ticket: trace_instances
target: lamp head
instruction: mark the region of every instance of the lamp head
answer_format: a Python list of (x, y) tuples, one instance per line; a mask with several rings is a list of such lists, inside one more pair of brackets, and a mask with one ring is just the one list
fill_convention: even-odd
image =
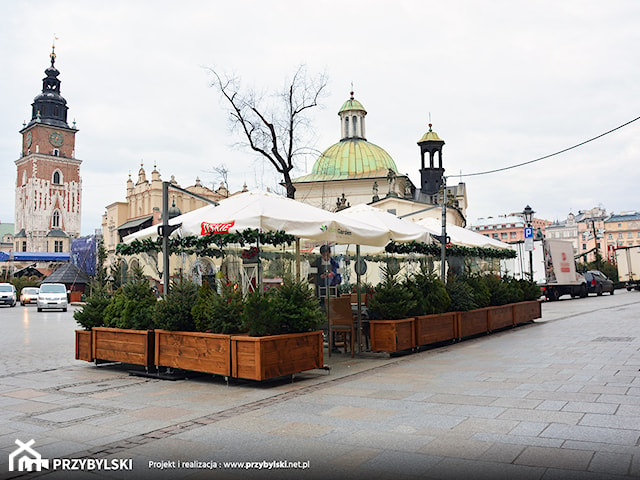
[(527, 205), (522, 213), (526, 223), (531, 223), (533, 216), (534, 212), (535, 213), (532, 208), (528, 205)]

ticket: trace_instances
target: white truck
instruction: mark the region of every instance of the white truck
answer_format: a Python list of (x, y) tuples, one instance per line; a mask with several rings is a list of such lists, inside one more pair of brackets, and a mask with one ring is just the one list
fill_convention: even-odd
[(585, 278), (580, 274), (576, 272), (574, 256), (574, 251), (572, 242), (552, 239), (545, 239), (543, 242), (543, 256), (545, 277), (545, 281), (540, 286), (543, 294), (548, 300), (553, 301), (557, 300), (562, 295), (568, 294), (574, 297), (581, 297), (583, 298), (587, 296), (587, 287)]
[(618, 276), (620, 281), (624, 282), (627, 289), (629, 291), (634, 288), (640, 291), (640, 246), (632, 246), (630, 247), (618, 247), (615, 251), (616, 263), (618, 270)]

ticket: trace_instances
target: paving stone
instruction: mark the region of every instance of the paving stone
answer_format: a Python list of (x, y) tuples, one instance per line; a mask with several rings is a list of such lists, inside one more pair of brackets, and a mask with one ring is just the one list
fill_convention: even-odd
[(536, 408), (538, 410), (542, 410), (559, 411), (563, 409), (567, 402), (562, 400), (545, 400), (539, 404)]
[(539, 480), (543, 478), (545, 469), (540, 467), (534, 467), (510, 464), (498, 462), (477, 461), (465, 459), (445, 458), (425, 473), (430, 478), (445, 480), (474, 479), (475, 480)]
[[(617, 404), (605, 403), (576, 402), (575, 402), (567, 402), (561, 411), (589, 413), (596, 413), (612, 415), (616, 413), (622, 415), (626, 414), (620, 411), (621, 406)], [(638, 408), (638, 413), (640, 416), (640, 408)]]
[(596, 452), (588, 468), (589, 471), (620, 475), (628, 475), (630, 472), (633, 455), (607, 452)]
[(563, 448), (553, 448), (534, 446), (530, 446), (525, 448), (521, 454), (516, 459), (514, 463), (521, 465), (535, 466), (584, 471), (586, 470), (594, 456), (594, 452), (579, 450), (574, 450)]
[(85, 418), (104, 414), (105, 412), (101, 410), (85, 407), (76, 407), (64, 408), (45, 414), (35, 415), (33, 418), (50, 422), (63, 423), (80, 420)]
[(480, 457), (492, 446), (492, 442), (486, 442), (469, 439), (464, 436), (455, 434), (442, 435), (430, 442), (419, 450), (418, 452), (436, 456), (476, 459)]
[(513, 420), (535, 422), (554, 423), (554, 422), (570, 424), (577, 424), (584, 415), (580, 413), (538, 410), (520, 409), (511, 408), (500, 414), (498, 418), (508, 420)]
[(527, 436), (531, 436), (533, 437), (537, 436), (549, 426), (549, 423), (537, 422), (528, 422), (519, 422), (518, 425), (508, 432), (510, 435)]
[(585, 441), (596, 443), (606, 443), (626, 446), (637, 445), (638, 439), (640, 434), (638, 430), (623, 430), (612, 428), (595, 427), (578, 425), (552, 424), (540, 434), (540, 437)]
[(638, 431), (638, 427), (640, 427), (640, 422), (638, 418), (632, 416), (628, 417), (621, 415), (588, 414), (585, 414), (583, 418), (580, 420), (579, 425), (623, 429), (621, 430), (628, 429), (635, 430), (639, 436), (640, 434)]

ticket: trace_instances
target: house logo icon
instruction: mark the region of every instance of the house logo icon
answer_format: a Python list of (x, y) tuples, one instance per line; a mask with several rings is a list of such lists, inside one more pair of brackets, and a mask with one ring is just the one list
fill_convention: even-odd
[(19, 446), (9, 456), (9, 471), (14, 471), (17, 464), (17, 471), (25, 471), (29, 472), (42, 470), (42, 468), (49, 469), (49, 459), (42, 459), (40, 454), (31, 447), (36, 441), (32, 439), (28, 442), (24, 443), (16, 439), (15, 443)]

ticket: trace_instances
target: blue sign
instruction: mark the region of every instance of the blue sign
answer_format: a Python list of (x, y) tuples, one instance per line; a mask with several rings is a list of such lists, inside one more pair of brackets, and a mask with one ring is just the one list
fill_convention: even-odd
[(525, 239), (529, 238), (533, 238), (533, 228), (531, 227), (528, 227), (524, 228), (524, 237)]

